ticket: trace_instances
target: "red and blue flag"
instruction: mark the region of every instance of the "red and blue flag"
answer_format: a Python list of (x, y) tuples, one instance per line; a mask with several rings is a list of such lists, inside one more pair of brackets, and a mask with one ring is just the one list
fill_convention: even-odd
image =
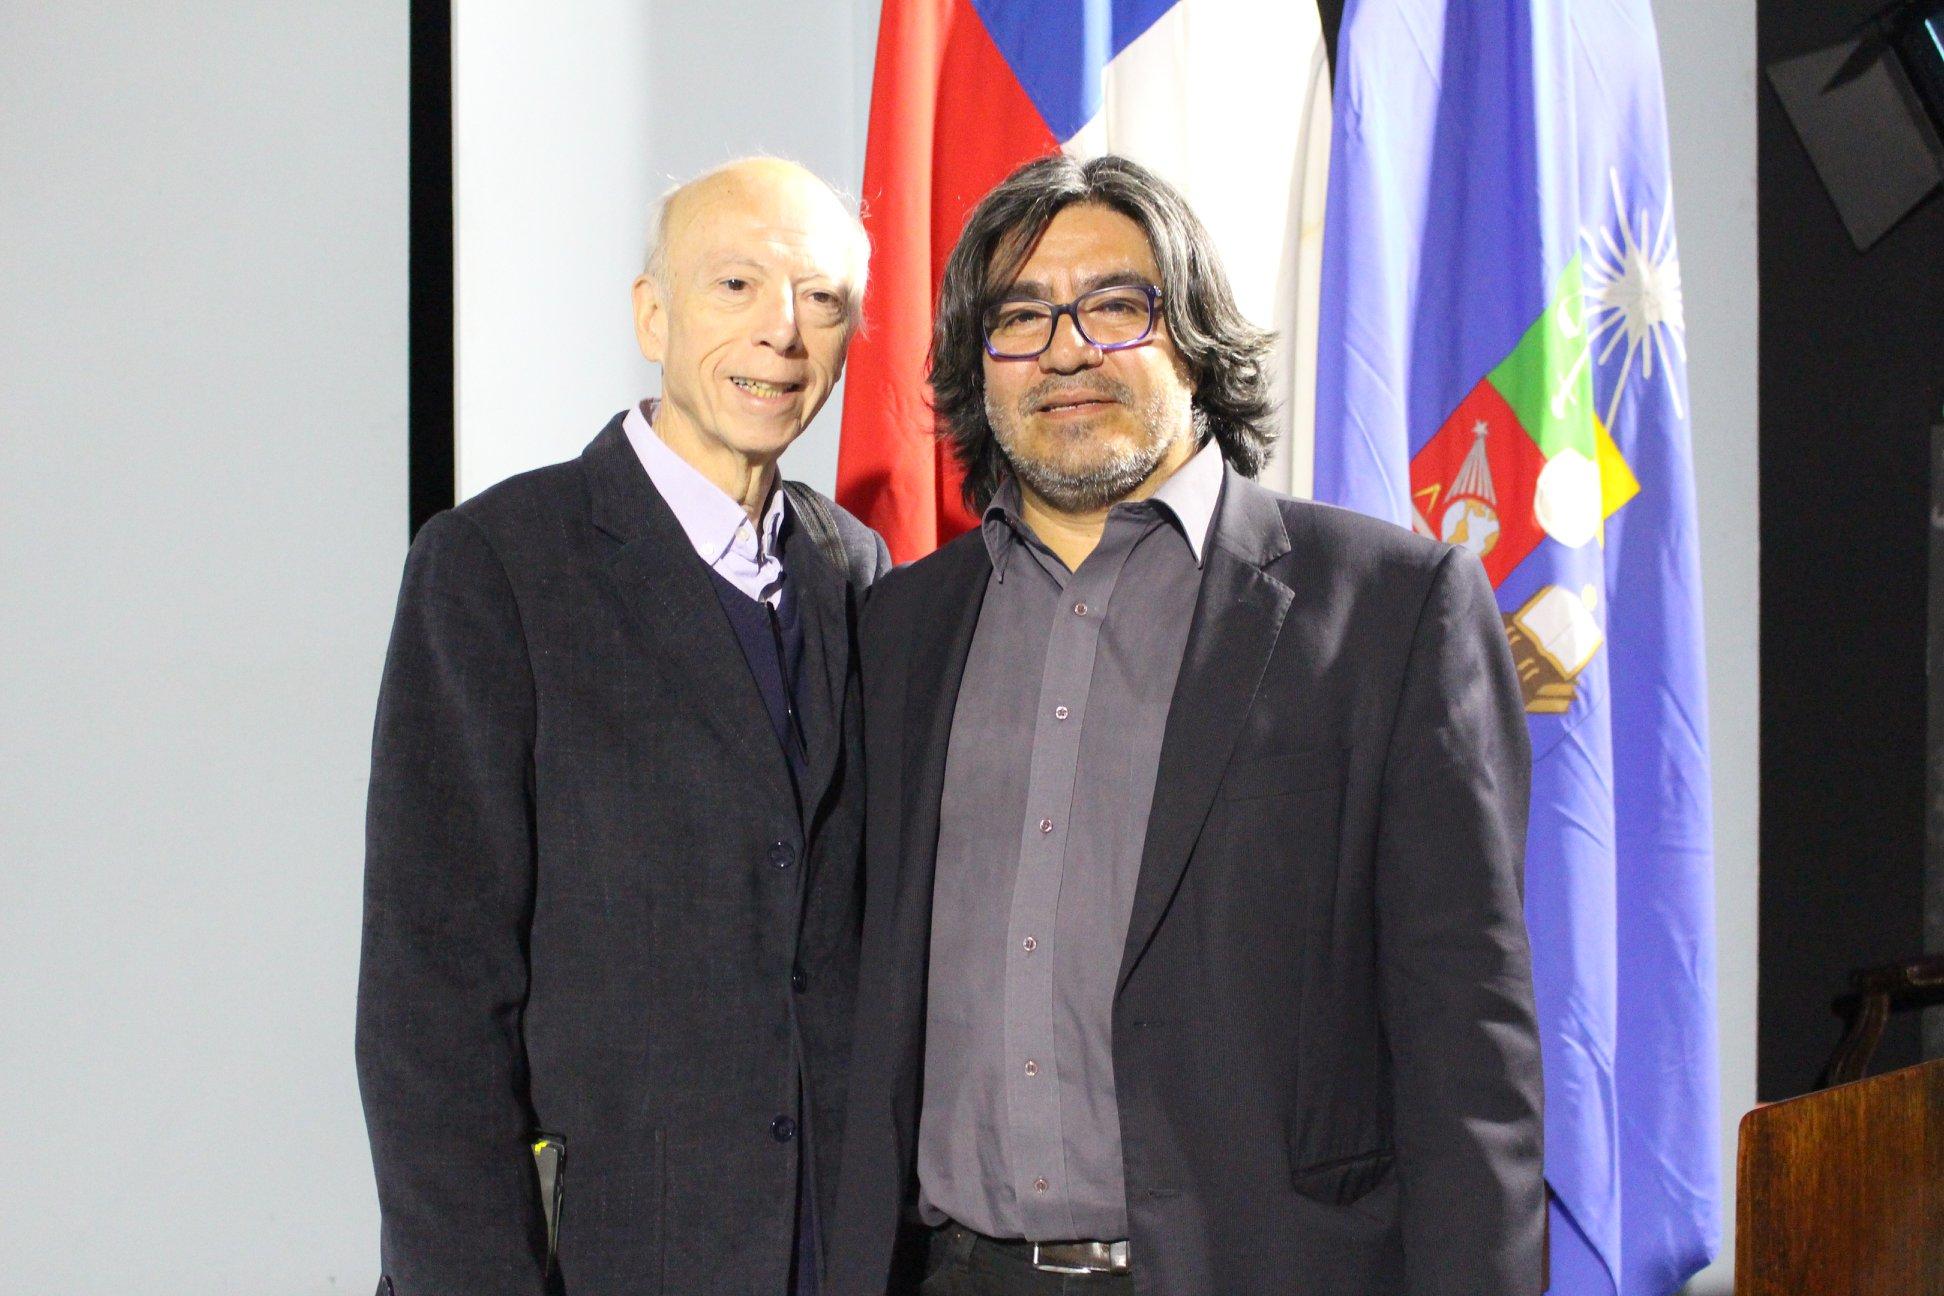
[(874, 251), (863, 331), (851, 347), (838, 471), (838, 498), (883, 534), (899, 562), (916, 559), (971, 525), (949, 454), (937, 440), (924, 372), (937, 284), (966, 217), (981, 196), (1021, 164), (1058, 150), (1081, 158), (1116, 152), (1148, 165), (1183, 191), (1217, 243), (1245, 314), (1284, 335), (1276, 372), (1291, 431), (1271, 478), (1286, 486), (1307, 486), (1316, 293), (1329, 129), (1329, 82), (1317, 9), (1307, 0), (1272, 7), (1241, 0), (886, 0), (880, 24), (862, 200)]

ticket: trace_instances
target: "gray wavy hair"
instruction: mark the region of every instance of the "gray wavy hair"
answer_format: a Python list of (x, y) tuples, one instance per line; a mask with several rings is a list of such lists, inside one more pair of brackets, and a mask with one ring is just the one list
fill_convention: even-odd
[(984, 197), (972, 213), (948, 261), (942, 282), (929, 359), (933, 401), (941, 429), (964, 475), (963, 496), (975, 513), (983, 509), (1009, 470), (986, 416), (983, 315), (1009, 288), (1038, 238), (1061, 210), (1080, 203), (1097, 203), (1129, 217), (1144, 231), (1160, 271), (1163, 313), (1171, 341), (1188, 368), (1195, 387), (1192, 404), (1198, 438), (1214, 435), (1228, 464), (1251, 479), (1261, 471), (1278, 432), (1265, 362), (1275, 334), (1255, 327), (1238, 309), (1213, 241), (1177, 190), (1154, 173), (1124, 157), (1109, 155), (1083, 162), (1057, 154), (1023, 165)]

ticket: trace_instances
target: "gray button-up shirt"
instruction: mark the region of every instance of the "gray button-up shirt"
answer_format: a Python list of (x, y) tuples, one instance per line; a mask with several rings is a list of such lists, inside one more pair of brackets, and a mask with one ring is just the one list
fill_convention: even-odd
[(987, 1235), (1043, 1241), (1123, 1238), (1128, 1234), (1121, 1143), (1112, 1061), (1112, 1003), (1139, 869), (1165, 725), (1199, 587), (1201, 559), (1223, 483), (1221, 451), (1212, 440), (1146, 500), (1112, 507), (1098, 546), (1073, 573), (1023, 524), (1014, 485), (1004, 485), (982, 520), (993, 567), (956, 702), (943, 789), (933, 905), (923, 1100), (917, 1159), (922, 1211), (933, 1224), (948, 1217)]

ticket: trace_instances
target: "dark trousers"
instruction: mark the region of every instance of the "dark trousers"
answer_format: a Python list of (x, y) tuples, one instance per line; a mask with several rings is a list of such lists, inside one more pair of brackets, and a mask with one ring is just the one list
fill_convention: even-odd
[(920, 1296), (1132, 1296), (1134, 1289), (1130, 1274), (1102, 1274), (1070, 1275), (1046, 1272), (1033, 1267), (1030, 1246), (997, 1242), (955, 1224), (948, 1224), (932, 1232), (925, 1279), (919, 1289)]

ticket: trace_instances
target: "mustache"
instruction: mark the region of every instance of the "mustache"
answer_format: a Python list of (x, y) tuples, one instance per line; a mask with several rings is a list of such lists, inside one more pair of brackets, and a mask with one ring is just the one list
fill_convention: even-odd
[(1056, 397), (1071, 395), (1098, 396), (1124, 404), (1133, 404), (1133, 391), (1125, 384), (1104, 374), (1083, 377), (1054, 376), (1037, 383), (1020, 397), (1018, 410), (1021, 415), (1031, 414)]

